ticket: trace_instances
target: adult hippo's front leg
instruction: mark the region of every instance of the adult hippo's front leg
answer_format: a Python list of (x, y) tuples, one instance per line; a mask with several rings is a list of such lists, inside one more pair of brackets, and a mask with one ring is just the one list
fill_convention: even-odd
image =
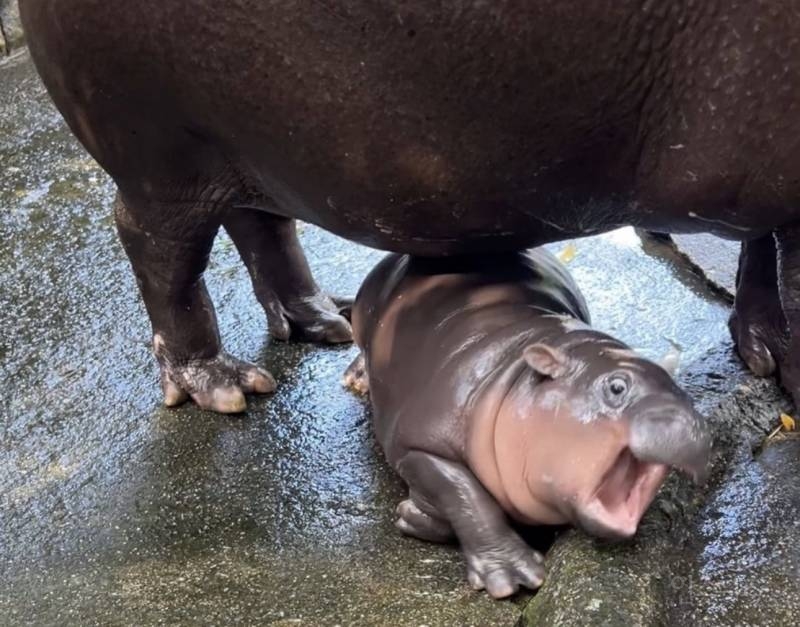
[(730, 330), (740, 356), (752, 372), (758, 376), (768, 376), (773, 375), (786, 354), (789, 335), (781, 301), (779, 286), (775, 238), (771, 233), (759, 239), (743, 242), (740, 255), (734, 308), (729, 321)]
[(165, 404), (169, 406), (179, 405), (190, 397), (202, 408), (224, 413), (242, 412), (246, 407), (244, 392), (267, 393), (275, 390), (275, 381), (267, 371), (228, 355), (222, 349), (214, 308), (206, 289), (203, 277), (215, 235), (219, 227), (219, 208), (213, 203), (206, 204), (202, 211), (186, 214), (184, 203), (175, 201), (159, 202), (143, 197), (123, 199), (119, 193), (115, 203), (115, 218), (119, 235), (131, 263), (152, 325), (154, 353), (159, 364)]

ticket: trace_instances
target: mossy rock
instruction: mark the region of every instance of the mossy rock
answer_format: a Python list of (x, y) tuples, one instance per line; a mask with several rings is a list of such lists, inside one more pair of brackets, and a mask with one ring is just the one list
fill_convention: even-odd
[(545, 585), (526, 608), (520, 622), (520, 626), (609, 625), (653, 625), (660, 608), (658, 583), (647, 570), (638, 567), (639, 560), (631, 559), (631, 552), (638, 553), (634, 547), (599, 547), (585, 535), (575, 532), (567, 535), (552, 549), (549, 558), (551, 568)]

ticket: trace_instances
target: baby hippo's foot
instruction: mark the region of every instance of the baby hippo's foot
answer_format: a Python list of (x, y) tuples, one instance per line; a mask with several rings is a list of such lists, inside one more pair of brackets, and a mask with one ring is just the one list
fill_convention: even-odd
[(544, 577), (544, 561), (542, 555), (529, 547), (519, 536), (513, 532), (501, 541), (476, 549), (462, 547), (467, 563), (469, 584), (476, 590), (486, 590), (494, 599), (504, 598), (515, 594), (521, 585), (532, 590), (540, 587)]
[(410, 497), (399, 504), (396, 511), (398, 518), (395, 523), (396, 527), (404, 534), (418, 538), (426, 541), (443, 543), (453, 539), (454, 535), (451, 527), (447, 522), (426, 513), (419, 508)]
[(156, 356), (161, 370), (161, 383), (165, 403), (169, 408), (179, 405), (191, 397), (200, 408), (221, 413), (240, 413), (246, 409), (245, 393), (272, 393), (276, 386), (274, 378), (266, 370), (223, 353), (212, 358), (191, 360), (181, 364), (174, 363), (165, 355), (157, 337), (154, 343)]
[(286, 341), (290, 338), (323, 343), (343, 343), (352, 341), (352, 330), (348, 317), (352, 303), (346, 300), (334, 299), (321, 292), (309, 296), (280, 299), (276, 296), (272, 298), (261, 297), (267, 318), (270, 335), (279, 340)]
[(367, 395), (369, 391), (369, 382), (368, 375), (366, 371), (365, 359), (363, 353), (360, 353), (345, 371), (342, 381), (343, 386), (351, 391), (363, 396)]

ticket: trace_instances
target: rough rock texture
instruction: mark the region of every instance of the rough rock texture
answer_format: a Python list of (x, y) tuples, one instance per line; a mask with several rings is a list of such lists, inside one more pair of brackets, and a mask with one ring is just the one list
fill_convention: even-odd
[(17, 0), (0, 0), (0, 56), (6, 56), (17, 49), (22, 47), (24, 42), (24, 36), (20, 20), (19, 11)]

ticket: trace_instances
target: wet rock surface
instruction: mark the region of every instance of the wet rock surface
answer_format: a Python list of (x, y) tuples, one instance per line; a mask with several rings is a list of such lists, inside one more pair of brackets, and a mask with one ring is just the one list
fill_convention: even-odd
[[(111, 220), (112, 185), (67, 131), (24, 54), (0, 65), (0, 375), (3, 380), (0, 428), (0, 624), (244, 624), (441, 625), (592, 624), (758, 624), (796, 612), (797, 554), (791, 540), (796, 531), (798, 444), (789, 440), (752, 453), (787, 403), (772, 382), (755, 380), (743, 372), (731, 349), (726, 327), (727, 306), (677, 254), (649, 255), (631, 229), (556, 246), (586, 294), (596, 324), (655, 358), (679, 346), (682, 382), (712, 417), (721, 445), (712, 481), (704, 491), (672, 476), (634, 543), (604, 547), (576, 532), (561, 533), (548, 557), (549, 578), (540, 594), (497, 603), (469, 589), (457, 550), (400, 537), (393, 527), (394, 509), (404, 492), (373, 441), (366, 404), (341, 388), (339, 380), (355, 349), (281, 344), (268, 340), (265, 320), (232, 244), (224, 235), (217, 240), (207, 278), (226, 347), (234, 355), (267, 366), (280, 384), (276, 395), (252, 400), (245, 417), (216, 416), (187, 405), (172, 411), (162, 407), (145, 314)], [(352, 294), (380, 255), (304, 225), (302, 239), (320, 284), (333, 293)]]
[(736, 277), (740, 247), (740, 243), (715, 237), (707, 234), (674, 234), (670, 236), (651, 236), (645, 233), (640, 234), (650, 241), (655, 248), (659, 245), (671, 247), (686, 263), (692, 269), (707, 280), (712, 287), (731, 297), (736, 293)]

